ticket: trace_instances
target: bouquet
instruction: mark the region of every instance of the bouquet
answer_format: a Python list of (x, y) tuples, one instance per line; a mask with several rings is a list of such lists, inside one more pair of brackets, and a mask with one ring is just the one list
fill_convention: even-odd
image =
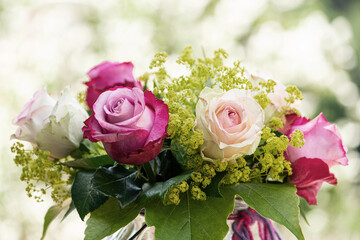
[[(145, 215), (145, 224), (140, 231), (147, 226), (155, 226), (155, 239), (223, 239), (229, 231), (228, 219), (232, 221), (232, 239), (254, 239), (250, 227), (256, 221), (261, 239), (281, 239), (271, 221), (284, 225), (299, 239), (304, 239), (299, 223), (299, 197), (303, 198), (310, 204), (317, 204), (316, 196), (324, 181), (336, 186), (337, 180), (329, 169), (336, 165), (347, 165), (346, 148), (335, 125), (328, 122), (322, 113), (312, 120), (303, 117), (297, 109), (304, 97), (296, 86), (285, 86), (267, 74), (250, 72), (237, 60), (231, 67), (224, 64), (227, 54), (223, 49), (217, 50), (212, 58), (207, 57), (195, 59), (192, 55), (192, 48), (188, 47), (182, 51), (176, 62), (184, 67), (184, 75), (174, 78), (165, 66), (167, 54), (163, 52), (157, 53), (151, 63), (148, 72), (137, 78), (133, 76), (133, 63), (103, 62), (89, 71), (86, 93), (80, 93), (77, 100), (71, 96), (69, 88), (65, 89), (57, 100), (49, 96), (46, 90), (38, 90), (13, 123), (19, 126), (12, 138), (32, 143), (32, 148), (16, 140), (12, 148), (15, 163), (22, 168), (21, 180), (27, 183), (26, 193), (41, 202), (48, 191), (56, 204), (47, 211), (43, 231), (43, 239), (50, 222), (64, 211), (63, 220), (75, 209), (82, 221), (86, 218), (85, 240), (102, 239), (125, 227), (140, 214)], [(243, 209), (233, 208), (239, 200), (246, 204)]]

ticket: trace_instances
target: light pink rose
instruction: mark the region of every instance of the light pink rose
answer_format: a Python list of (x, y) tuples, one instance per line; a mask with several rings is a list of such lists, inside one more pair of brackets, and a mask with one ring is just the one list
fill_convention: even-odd
[(202, 157), (207, 160), (218, 160), (227, 161), (235, 159), (241, 156), (254, 153), (260, 141), (261, 135), (261, 130), (264, 125), (264, 112), (260, 105), (244, 90), (234, 89), (227, 92), (218, 89), (204, 88), (199, 96), (199, 100), (196, 107), (196, 127), (204, 132), (204, 143), (200, 149)]
[(287, 116), (288, 123), (282, 131), (285, 134), (289, 136), (297, 129), (303, 132), (305, 141), (303, 148), (288, 147), (285, 153), (286, 159), (292, 163), (293, 174), (291, 177), (291, 181), (298, 189), (297, 194), (303, 197), (311, 204), (317, 204), (316, 196), (323, 182), (325, 181), (331, 184), (336, 184), (337, 182), (335, 176), (328, 171), (331, 167), (339, 164), (344, 165), (348, 165), (348, 160), (346, 156), (347, 148), (343, 145), (341, 137), (335, 125), (328, 122), (321, 112), (315, 119), (311, 120), (294, 115)]
[(113, 88), (117, 86), (130, 87), (137, 87), (142, 89), (141, 83), (134, 78), (133, 73), (132, 74), (134, 65), (130, 62), (125, 62), (121, 63), (115, 62), (108, 62), (106, 61), (96, 66), (90, 70), (87, 74), (91, 81), (84, 83), (88, 86), (86, 98), (86, 101), (90, 109), (92, 109), (93, 105), (97, 99), (100, 94), (106, 90)]
[(102, 141), (107, 152), (115, 161), (126, 164), (139, 165), (153, 159), (159, 154), (164, 140), (167, 135), (166, 131), (169, 119), (169, 113), (168, 106), (161, 100), (156, 98), (152, 92), (148, 91), (143, 92), (140, 88), (132, 88), (121, 87), (109, 90), (102, 93), (93, 106), (93, 113), (90, 118), (85, 121), (86, 126), (83, 129), (84, 137), (94, 142), (98, 141)]

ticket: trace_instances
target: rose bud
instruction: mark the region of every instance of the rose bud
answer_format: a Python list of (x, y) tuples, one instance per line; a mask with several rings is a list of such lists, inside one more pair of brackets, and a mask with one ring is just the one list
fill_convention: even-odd
[(169, 113), (168, 106), (161, 100), (156, 98), (154, 94), (148, 90), (144, 92), (139, 88), (134, 88), (121, 87), (109, 90), (102, 93), (93, 106), (93, 112), (89, 119), (85, 121), (85, 126), (83, 129), (84, 137), (94, 142), (98, 141), (102, 141), (105, 149), (111, 158), (120, 163), (135, 165), (139, 165), (155, 158), (159, 153), (162, 147), (163, 141), (167, 135), (167, 127), (169, 119)]
[(267, 94), (268, 97), (270, 101), (270, 103), (265, 109), (265, 123), (268, 123), (271, 119), (273, 117), (277, 117), (281, 115), (283, 111), (283, 108), (287, 106), (291, 109), (296, 109), (301, 105), (301, 101), (297, 100), (293, 103), (288, 106), (288, 105), (288, 101), (284, 100), (290, 96), (288, 92), (286, 90), (286, 86), (280, 82), (272, 79), (274, 78), (269, 74), (264, 72), (257, 71), (255, 72), (250, 75), (252, 82), (255, 86), (258, 86), (260, 82), (271, 80), (273, 80), (276, 84), (274, 87), (274, 91)]
[(101, 93), (111, 88), (118, 86), (131, 87), (131, 88), (136, 87), (143, 89), (140, 82), (135, 80), (132, 73), (133, 69), (133, 64), (130, 62), (119, 63), (117, 62), (103, 62), (90, 70), (87, 74), (91, 81), (84, 83), (88, 86), (86, 98), (86, 101), (90, 109), (92, 109), (93, 105)]

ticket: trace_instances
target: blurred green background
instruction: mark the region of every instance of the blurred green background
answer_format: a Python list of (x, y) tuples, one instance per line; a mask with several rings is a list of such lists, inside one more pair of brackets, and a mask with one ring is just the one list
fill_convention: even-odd
[[(10, 124), (35, 91), (46, 86), (49, 92), (55, 94), (67, 85), (71, 85), (74, 95), (85, 88), (82, 82), (87, 80), (86, 73), (90, 68), (105, 60), (122, 61), (132, 61), (135, 66), (135, 75), (139, 76), (146, 70), (155, 51), (164, 50), (169, 53), (169, 68), (176, 72), (174, 64), (177, 55), (185, 46), (192, 45), (197, 56), (202, 56), (203, 49), (208, 56), (216, 49), (223, 48), (231, 55), (229, 61), (240, 59), (252, 70), (260, 70), (271, 73), (275, 79), (287, 84), (295, 84), (303, 91), (305, 98), (301, 110), (306, 117), (314, 117), (321, 111), (332, 122), (336, 123), (348, 148), (349, 167), (338, 166), (332, 169), (338, 179), (338, 187), (324, 184), (318, 196), (318, 206), (311, 208), (308, 214), (309, 226), (302, 220), (302, 226), (306, 239), (360, 239), (360, 166), (359, 162), (360, 140), (360, 102), (359, 98), (360, 76), (359, 60), (360, 52), (360, 0), (329, 0), (325, 1), (305, 0), (165, 0), (111, 0), (103, 1), (57, 0), (0, 0), (0, 170), (0, 239), (28, 240), (37, 239), (41, 236), (43, 217), (48, 207), (52, 205), (50, 198), (41, 204), (26, 197), (25, 184), (19, 181), (20, 172), (11, 159), (9, 136), (17, 129)], [(50, 227), (47, 239), (82, 239), (85, 225), (74, 212), (71, 217), (61, 224), (58, 220)], [(286, 229), (280, 228), (284, 239), (295, 239)]]

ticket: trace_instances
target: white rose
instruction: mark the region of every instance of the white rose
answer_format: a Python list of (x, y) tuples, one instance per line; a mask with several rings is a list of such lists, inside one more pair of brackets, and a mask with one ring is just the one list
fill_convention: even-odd
[(243, 90), (235, 89), (225, 92), (219, 89), (204, 88), (200, 94), (198, 102), (196, 106), (196, 128), (202, 130), (204, 134), (204, 143), (201, 147), (200, 151), (203, 158), (210, 161), (218, 159), (218, 160), (227, 161), (235, 159), (243, 155), (248, 155), (254, 153), (260, 141), (261, 135), (261, 130), (264, 125), (264, 112), (260, 105), (251, 97), (247, 91)]
[(40, 90), (35, 93), (30, 101), (26, 104), (17, 118), (12, 123), (19, 126), (15, 133), (10, 137), (13, 139), (17, 139), (27, 141), (33, 144), (36, 144), (35, 138), (37, 134), (44, 126), (50, 115), (50, 114), (56, 103), (54, 99), (49, 96), (46, 90)]
[[(283, 107), (287, 107), (287, 102), (285, 98), (289, 97), (289, 93), (286, 90), (286, 86), (285, 86), (280, 82), (272, 79), (274, 78), (269, 74), (264, 72), (256, 71), (256, 72), (251, 74), (251, 78), (253, 83), (256, 85), (261, 81), (266, 81), (270, 79), (277, 83), (274, 87), (274, 92), (270, 93), (267, 95), (271, 103), (265, 108), (265, 123), (269, 122), (272, 117), (276, 117), (277, 116), (283, 111)], [(299, 107), (301, 102), (297, 100), (292, 104), (291, 103), (290, 108), (297, 108)]]
[[(40, 149), (49, 151), (51, 156), (55, 158), (62, 158), (68, 155), (79, 146), (83, 138), (82, 127), (84, 126), (83, 122), (88, 118), (88, 114), (76, 99), (71, 97), (68, 87), (62, 93), (60, 97), (57, 101), (53, 100), (52, 105), (46, 105), (48, 108), (40, 108), (44, 111), (40, 115), (36, 115), (37, 111), (36, 110), (27, 116), (28, 122), (22, 122), (22, 126), (16, 131), (25, 133), (24, 129), (29, 129), (22, 127), (32, 125), (32, 122), (41, 122), (28, 134), (23, 136), (15, 134), (11, 137), (22, 140), (29, 141), (37, 145)], [(30, 113), (24, 109), (29, 109), (28, 103), (15, 122), (16, 125), (19, 125), (19, 119), (24, 112)], [(44, 90), (41, 94), (46, 95), (50, 103), (51, 98)], [(41, 101), (42, 98), (36, 98), (34, 102)], [(30, 103), (34, 100), (33, 98)]]

